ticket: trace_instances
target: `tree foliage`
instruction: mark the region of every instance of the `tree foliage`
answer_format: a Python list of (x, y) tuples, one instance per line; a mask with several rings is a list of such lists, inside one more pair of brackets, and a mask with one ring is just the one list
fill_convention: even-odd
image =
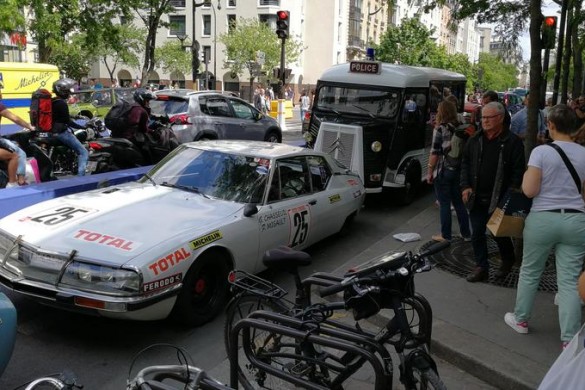
[(481, 90), (485, 91), (486, 90), (505, 91), (509, 88), (517, 86), (517, 69), (515, 65), (511, 64), (505, 64), (498, 56), (488, 53), (480, 53), (478, 67), (478, 84)]
[(24, 31), (25, 27), (25, 21), (24, 16), (21, 12), (20, 7), (20, 0), (0, 0), (0, 33), (9, 34), (15, 31)]
[[(246, 69), (251, 76), (251, 82), (253, 82), (255, 75), (254, 69), (256, 58), (256, 52), (263, 51), (265, 58), (264, 63), (261, 69), (267, 72), (271, 72), (273, 68), (280, 66), (281, 42), (268, 24), (261, 22), (257, 19), (248, 19), (240, 18), (235, 25), (230, 31), (219, 36), (219, 41), (225, 45), (224, 52), (226, 56), (226, 60), (224, 63), (224, 69), (228, 69), (234, 74), (242, 76)], [(289, 37), (285, 42), (286, 63), (295, 63), (299, 57), (302, 49), (302, 43), (297, 39), (293, 37)]]
[(111, 34), (105, 37), (96, 48), (97, 53), (106, 67), (111, 81), (115, 80), (115, 72), (119, 64), (123, 63), (128, 66), (134, 67), (138, 67), (140, 62), (138, 56), (142, 51), (143, 44), (145, 40), (146, 34), (145, 30), (138, 28), (132, 24), (121, 24), (116, 26), (117, 32), (115, 35)]
[(171, 74), (176, 72), (184, 74), (191, 72), (191, 64), (192, 58), (191, 53), (185, 51), (180, 41), (179, 42), (167, 41), (165, 44), (155, 49), (155, 54), (157, 61), (156, 60), (157, 67), (160, 66), (166, 72)]

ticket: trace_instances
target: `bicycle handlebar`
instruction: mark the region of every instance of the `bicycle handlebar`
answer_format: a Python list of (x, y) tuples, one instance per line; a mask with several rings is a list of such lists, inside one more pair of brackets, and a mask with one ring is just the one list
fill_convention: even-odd
[[(157, 378), (161, 377), (163, 378), (168, 377), (182, 382), (187, 386), (181, 388), (192, 389), (200, 389), (233, 390), (233, 389), (210, 377), (200, 368), (188, 365), (157, 365), (147, 367), (139, 371), (133, 380), (127, 383), (126, 390), (137, 390), (145, 388), (149, 389), (166, 388), (174, 388), (167, 385), (163, 385)], [(155, 380), (147, 380), (146, 376), (153, 376)], [(159, 383), (160, 387), (152, 386)]]
[[(409, 260), (402, 267), (395, 271), (389, 271), (383, 270), (384, 274), (378, 274), (375, 276), (358, 277), (357, 275), (353, 275), (346, 278), (339, 283), (321, 289), (319, 293), (322, 298), (335, 294), (344, 290), (350, 285), (358, 282), (368, 284), (379, 282), (395, 276), (397, 273), (403, 276), (407, 275), (410, 272), (423, 272), (430, 271), (431, 267), (426, 261), (427, 257), (443, 250), (450, 246), (450, 241), (443, 241), (431, 244), (430, 246), (423, 251), (416, 254), (408, 253)], [(420, 264), (422, 260), (424, 263)]]

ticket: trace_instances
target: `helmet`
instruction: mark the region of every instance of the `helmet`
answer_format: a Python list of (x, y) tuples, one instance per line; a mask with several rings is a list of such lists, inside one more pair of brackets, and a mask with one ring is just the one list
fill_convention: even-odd
[(72, 89), (75, 85), (75, 81), (71, 79), (66, 78), (64, 79), (60, 79), (54, 82), (53, 85), (53, 92), (59, 97), (66, 99), (70, 97)]
[(133, 95), (135, 102), (139, 104), (143, 107), (145, 106), (145, 102), (148, 101), (156, 99), (156, 96), (150, 91), (144, 88), (139, 88), (135, 90)]

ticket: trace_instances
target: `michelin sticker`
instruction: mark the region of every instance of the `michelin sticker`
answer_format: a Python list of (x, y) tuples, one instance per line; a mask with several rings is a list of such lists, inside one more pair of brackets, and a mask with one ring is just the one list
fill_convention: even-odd
[(195, 239), (190, 242), (190, 246), (192, 250), (195, 250), (205, 246), (215, 241), (220, 240), (223, 236), (219, 229), (208, 234)]

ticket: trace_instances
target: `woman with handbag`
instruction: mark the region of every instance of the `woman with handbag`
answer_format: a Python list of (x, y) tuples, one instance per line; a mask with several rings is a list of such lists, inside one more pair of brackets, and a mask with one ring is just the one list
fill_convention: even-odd
[(585, 147), (573, 142), (572, 137), (576, 131), (576, 117), (574, 111), (565, 105), (560, 104), (551, 108), (548, 115), (548, 127), (553, 143), (539, 146), (533, 149), (522, 181), (522, 190), (526, 196), (533, 199), (532, 209), (526, 219), (523, 235), (523, 261), (521, 266), (515, 308), (513, 313), (506, 313), (505, 322), (516, 331), (523, 334), (528, 333), (528, 321), (531, 315), (535, 296), (546, 261), (552, 249), (554, 248), (559, 296), (559, 321), (563, 349), (581, 327), (581, 308), (580, 299), (577, 293), (577, 282), (582, 268), (585, 255), (585, 204), (582, 189), (585, 177)]
[(437, 125), (433, 132), (433, 139), (431, 152), (429, 159), (427, 181), (430, 185), (434, 181), (435, 192), (439, 203), (440, 213), (441, 234), (431, 236), (434, 241), (452, 240), (452, 219), (451, 206), (452, 204), (457, 215), (461, 236), (466, 241), (471, 241), (471, 233), (468, 213), (463, 202), (460, 190), (461, 155), (464, 144), (455, 133), (459, 124), (456, 105), (449, 101), (443, 101), (438, 104), (436, 120)]

